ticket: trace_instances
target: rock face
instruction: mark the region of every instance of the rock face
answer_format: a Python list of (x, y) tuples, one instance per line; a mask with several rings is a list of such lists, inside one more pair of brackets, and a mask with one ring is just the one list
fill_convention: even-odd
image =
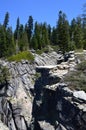
[[(10, 75), (10, 79), (7, 86), (0, 87), (0, 120), (1, 120), (0, 124), (1, 130), (5, 130), (5, 128), (11, 130), (85, 130), (86, 128), (85, 123), (86, 125), (86, 99), (85, 101), (86, 94), (83, 92), (80, 93), (84, 93), (84, 98), (80, 98), (79, 93), (79, 92), (74, 91), (74, 92), (69, 89), (65, 83), (60, 84), (60, 81), (65, 75), (68, 71), (73, 70), (77, 62), (73, 52), (68, 53), (64, 56), (55, 52), (53, 52), (49, 54), (45, 54), (45, 53), (40, 56), (36, 54), (34, 54), (35, 58), (34, 62), (32, 63), (26, 60), (22, 60), (22, 61), (17, 63), (15, 62), (11, 62), (0, 60), (0, 64), (7, 67), (9, 69)], [(36, 74), (41, 73), (40, 77)]]
[[(36, 71), (41, 73), (41, 77), (36, 81), (35, 88), (35, 96), (33, 106), (33, 110), (34, 128), (36, 130), (47, 130), (49, 125), (49, 130), (85, 130), (86, 128), (86, 98), (85, 100), (86, 93), (82, 91), (73, 91), (68, 88), (66, 84), (60, 83), (59, 82), (61, 77), (59, 77), (58, 72), (58, 67), (56, 71), (56, 66), (44, 66), (46, 67), (40, 66), (42, 67), (37, 67)], [(55, 77), (54, 73), (52, 76), (51, 74), (53, 70), (54, 68), (56, 72), (57, 70), (57, 74)], [(82, 98), (81, 94), (82, 94), (84, 93), (83, 98)]]

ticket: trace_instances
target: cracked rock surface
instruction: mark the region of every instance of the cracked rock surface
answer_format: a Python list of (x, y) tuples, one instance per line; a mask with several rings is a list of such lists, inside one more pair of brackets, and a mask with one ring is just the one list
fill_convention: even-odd
[[(74, 67), (77, 63), (74, 53), (69, 53), (70, 57), (67, 59), (66, 54), (64, 58), (64, 56), (55, 52), (50, 52), (52, 53), (43, 53), (42, 55), (32, 54), (35, 56), (35, 60), (32, 63), (26, 60), (22, 60), (21, 62), (10, 62), (2, 60), (0, 60), (0, 64), (7, 67), (9, 70), (10, 75), (10, 79), (7, 86), (3, 85), (3, 87), (0, 87), (0, 130), (86, 130), (86, 101), (85, 99), (86, 93), (82, 91), (81, 93), (76, 91), (73, 91), (68, 88), (66, 84), (62, 83), (60, 83), (60, 81), (69, 71), (74, 69)], [(78, 96), (82, 94), (84, 94), (84, 98), (83, 99), (82, 96)], [(37, 74), (40, 73), (40, 75)]]

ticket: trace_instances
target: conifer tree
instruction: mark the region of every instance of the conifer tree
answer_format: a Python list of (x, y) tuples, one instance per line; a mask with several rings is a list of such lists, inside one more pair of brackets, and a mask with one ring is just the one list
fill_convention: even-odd
[(14, 54), (15, 54), (15, 47), (14, 40), (13, 36), (12, 27), (8, 27), (7, 29), (6, 36), (6, 53), (5, 51), (6, 55), (6, 56), (10, 56)]
[(35, 35), (36, 34), (34, 34), (31, 40), (31, 45), (33, 49), (37, 50), (38, 49), (38, 45), (37, 38)]
[(70, 40), (73, 41), (74, 41), (74, 34), (76, 26), (76, 20), (73, 18), (71, 22), (70, 29)]
[(65, 53), (67, 51), (68, 51), (69, 35), (69, 25), (67, 19), (66, 21), (66, 16), (63, 12), (62, 14), (62, 11), (59, 12), (59, 17), (57, 25), (57, 29), (58, 33), (57, 31), (58, 37), (58, 43), (62, 52)]
[(16, 26), (16, 28), (14, 33), (14, 37), (17, 41), (19, 38), (19, 34), (20, 24), (20, 20), (18, 16)]
[(83, 48), (86, 49), (86, 2), (83, 6), (82, 21), (82, 25), (83, 37)]
[(38, 45), (35, 45), (39, 48), (37, 49), (42, 49), (41, 37), (42, 37), (41, 29), (41, 25), (36, 22), (35, 22), (34, 35), (36, 37), (34, 37), (36, 41), (35, 43)]
[(42, 46), (43, 47), (44, 47), (49, 44), (49, 42), (48, 31), (47, 24), (45, 22), (42, 26), (42, 33), (41, 40), (42, 44), (41, 42)]
[[(28, 41), (29, 45), (31, 40), (33, 29), (33, 17), (31, 16), (30, 15), (27, 23), (27, 27), (26, 25), (27, 28), (26, 28), (28, 39)], [(31, 45), (30, 44), (30, 46), (31, 46)]]
[(16, 53), (20, 52), (19, 51), (19, 47), (18, 43), (19, 39), (19, 34), (20, 24), (20, 20), (18, 16), (17, 20), (16, 27), (14, 34), (14, 37), (16, 45)]
[(6, 48), (6, 32), (3, 26), (1, 24), (0, 27), (0, 58), (5, 56)]
[(54, 26), (52, 29), (51, 38), (51, 44), (53, 45), (57, 45), (57, 30)]
[(9, 13), (7, 12), (5, 16), (4, 22), (3, 25), (6, 29), (7, 28), (9, 20)]
[(20, 37), (18, 44), (19, 42), (19, 50), (22, 51), (27, 51), (29, 47), (28, 46), (28, 42), (27, 33), (25, 32), (23, 32), (21, 38)]
[(75, 45), (77, 49), (83, 48), (82, 40), (83, 40), (82, 28), (81, 19), (80, 17), (77, 17), (76, 22), (76, 27), (74, 33), (74, 37)]
[(49, 23), (47, 30), (48, 28), (48, 37), (50, 44), (51, 42), (51, 27)]

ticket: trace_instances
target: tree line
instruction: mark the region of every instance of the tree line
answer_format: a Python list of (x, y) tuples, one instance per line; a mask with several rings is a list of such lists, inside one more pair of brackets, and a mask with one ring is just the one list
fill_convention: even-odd
[(20, 23), (20, 21), (19, 17), (17, 18), (16, 27), (14, 31), (13, 31), (11, 26), (9, 26), (9, 15), (8, 11), (5, 15), (4, 21), (3, 24), (0, 24), (0, 58), (3, 57), (8, 57), (12, 55), (16, 54), (20, 52), (30, 50), (28, 49), (40, 50), (48, 46), (49, 45), (54, 46), (58, 46), (60, 50), (64, 53), (70, 50), (79, 49), (86, 49), (86, 3), (84, 6), (83, 13), (82, 15), (72, 19), (70, 25), (68, 20), (66, 14), (61, 11), (59, 11), (58, 15), (58, 19), (56, 22), (56, 26), (54, 27), (52, 27), (45, 22), (43, 23), (34, 22), (33, 17), (31, 16), (29, 16), (27, 23), (24, 25)]

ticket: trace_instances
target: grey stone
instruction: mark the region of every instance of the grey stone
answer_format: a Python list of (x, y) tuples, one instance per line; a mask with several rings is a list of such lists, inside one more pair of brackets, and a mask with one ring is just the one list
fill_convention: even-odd
[[(7, 125), (8, 125), (9, 129), (15, 130), (19, 129), (20, 130), (27, 130), (28, 128), (32, 129), (31, 126), (35, 127), (36, 122), (40, 128), (40, 129), (47, 130), (77, 130), (75, 129), (81, 130), (86, 128), (85, 126), (86, 122), (86, 113), (85, 104), (86, 106), (85, 94), (84, 92), (78, 93), (78, 94), (69, 89), (66, 84), (62, 83), (60, 83), (60, 79), (62, 81), (63, 77), (69, 72), (67, 71), (74, 70), (74, 68), (76, 64), (76, 60), (74, 52), (70, 52), (65, 55), (65, 58), (61, 53), (59, 54), (55, 53), (57, 52), (52, 52), (50, 53), (44, 53), (40, 55), (34, 53), (35, 59), (32, 64), (28, 60), (23, 60), (20, 62), (11, 62), (5, 61), (0, 60), (0, 64), (4, 64), (3, 65), (8, 67), (11, 75), (10, 81), (9, 81), (7, 89), (6, 90), (4, 85), (3, 88), (0, 92), (0, 94), (4, 95), (0, 97), (0, 119)], [(36, 71), (40, 73), (41, 73), (41, 77), (40, 77), (36, 80), (35, 76), (36, 72)], [(32, 119), (34, 119), (33, 121), (32, 123)]]
[(45, 121), (38, 121), (39, 124), (41, 129), (44, 130), (55, 130), (53, 126), (49, 123)]
[(9, 130), (9, 128), (3, 123), (2, 122), (0, 119), (0, 130)]
[(86, 111), (84, 114), (83, 112), (82, 118), (85, 122), (86, 124)]
[(74, 98), (75, 97), (86, 101), (86, 93), (83, 91), (76, 91), (74, 92), (73, 93)]
[(63, 125), (59, 124), (57, 129), (55, 130), (67, 130)]

